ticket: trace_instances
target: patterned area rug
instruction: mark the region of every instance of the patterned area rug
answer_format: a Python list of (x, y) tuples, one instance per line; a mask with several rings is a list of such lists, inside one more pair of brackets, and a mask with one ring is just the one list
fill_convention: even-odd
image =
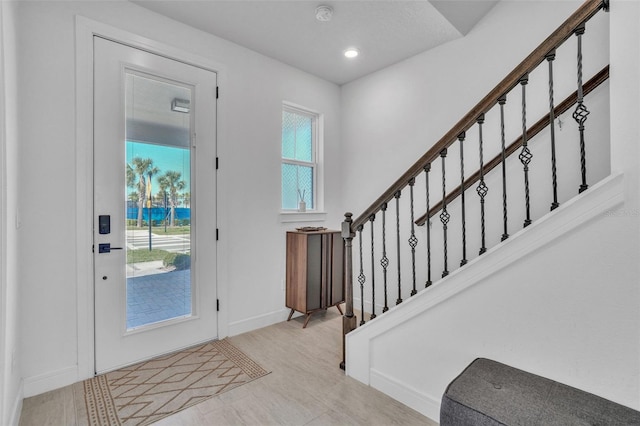
[(215, 341), (157, 358), (89, 379), (76, 385), (76, 405), (80, 424), (85, 417), (89, 426), (134, 425), (146, 425), (210, 398), (261, 377), (269, 373), (226, 340)]

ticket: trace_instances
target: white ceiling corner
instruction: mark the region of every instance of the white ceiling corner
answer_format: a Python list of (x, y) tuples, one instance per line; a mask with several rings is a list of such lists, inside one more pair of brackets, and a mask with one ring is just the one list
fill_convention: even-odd
[(467, 35), (479, 20), (483, 17), (494, 7), (498, 0), (428, 0), (462, 35)]
[[(344, 84), (452, 40), (466, 35), (495, 4), (498, 0), (308, 0), (131, 0), (138, 5), (193, 27), (230, 41), (337, 84)], [(330, 22), (316, 21), (315, 10), (318, 5), (328, 5), (335, 11)], [(347, 47), (356, 47), (361, 52), (358, 58), (350, 60), (342, 55)]]

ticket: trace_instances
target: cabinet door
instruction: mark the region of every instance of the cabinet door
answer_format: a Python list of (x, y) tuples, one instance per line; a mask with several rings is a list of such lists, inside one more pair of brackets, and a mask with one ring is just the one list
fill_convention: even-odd
[(331, 258), (329, 262), (331, 266), (330, 279), (329, 294), (327, 295), (328, 301), (327, 305), (331, 306), (339, 303), (344, 302), (344, 279), (343, 256), (343, 240), (340, 233), (337, 232), (330, 235), (332, 240), (330, 254)]
[(307, 283), (306, 306), (306, 311), (309, 311), (323, 307), (321, 302), (322, 298), (322, 283), (323, 279), (322, 262), (322, 251), (323, 247), (321, 234), (307, 235)]
[(289, 232), (287, 233), (286, 288), (286, 307), (302, 312), (306, 312), (307, 290), (306, 292), (307, 266), (307, 236), (296, 233)]

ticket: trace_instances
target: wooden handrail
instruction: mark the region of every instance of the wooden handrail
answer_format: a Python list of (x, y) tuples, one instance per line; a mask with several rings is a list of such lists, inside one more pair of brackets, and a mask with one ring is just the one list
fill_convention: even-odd
[(460, 134), (467, 131), (475, 124), (478, 117), (487, 112), (495, 105), (501, 96), (506, 94), (518, 84), (520, 79), (531, 72), (541, 63), (545, 60), (546, 55), (554, 50), (570, 37), (580, 25), (584, 23), (597, 13), (600, 9), (605, 8), (607, 4), (606, 0), (588, 0), (566, 20), (546, 39), (516, 67), (492, 90), (457, 123), (419, 159), (393, 184), (360, 215), (352, 222), (352, 230), (356, 230), (367, 222), (371, 216), (376, 214), (384, 203), (390, 201), (396, 193), (408, 185), (410, 179), (415, 177), (423, 171), (424, 167), (432, 162), (439, 156), (441, 152), (455, 142)]
[[(591, 92), (609, 78), (609, 64), (587, 82), (583, 86), (583, 92), (584, 96)], [(527, 139), (529, 140), (550, 125), (549, 112), (527, 130)], [(570, 109), (577, 101), (577, 90), (554, 108), (554, 116), (557, 117)], [(485, 175), (491, 170), (501, 164), (502, 158), (501, 153), (485, 164), (483, 170)], [(518, 148), (522, 146), (522, 136), (520, 136), (505, 149), (505, 157), (512, 155)], [(469, 188), (474, 184), (479, 181), (481, 171), (477, 171), (464, 181), (464, 187)], [(461, 194), (461, 186), (458, 186), (448, 194), (445, 199), (447, 206)], [(442, 200), (431, 207), (428, 213), (429, 217), (433, 217), (436, 213), (442, 209)], [(427, 219), (426, 213), (414, 222), (420, 226), (424, 225)]]

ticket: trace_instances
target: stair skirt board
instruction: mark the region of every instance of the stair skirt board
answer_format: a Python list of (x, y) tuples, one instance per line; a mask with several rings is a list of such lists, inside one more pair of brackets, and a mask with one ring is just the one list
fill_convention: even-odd
[[(537, 250), (597, 217), (601, 216), (624, 203), (624, 174), (618, 173), (609, 176), (555, 210), (486, 252), (483, 256), (472, 260), (464, 267), (453, 271), (446, 279), (437, 282), (429, 288), (404, 301), (401, 305), (392, 307), (384, 314), (349, 333), (346, 337), (346, 374), (351, 377), (380, 390), (412, 408), (434, 419), (438, 419), (440, 401), (424, 394), (418, 390), (404, 386), (401, 382), (378, 371), (373, 370), (371, 366), (371, 354), (372, 341), (399, 325), (421, 314), (501, 270), (530, 253)], [(437, 403), (437, 410), (432, 405)]]

